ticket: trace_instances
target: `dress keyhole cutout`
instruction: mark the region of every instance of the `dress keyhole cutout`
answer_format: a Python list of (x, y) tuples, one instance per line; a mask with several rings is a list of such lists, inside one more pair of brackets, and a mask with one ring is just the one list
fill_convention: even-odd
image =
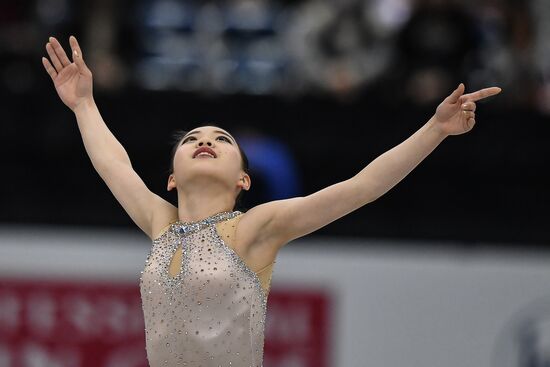
[(169, 269), (169, 274), (171, 278), (175, 277), (179, 274), (181, 270), (182, 256), (182, 245), (180, 244), (177, 249), (172, 258), (170, 262)]

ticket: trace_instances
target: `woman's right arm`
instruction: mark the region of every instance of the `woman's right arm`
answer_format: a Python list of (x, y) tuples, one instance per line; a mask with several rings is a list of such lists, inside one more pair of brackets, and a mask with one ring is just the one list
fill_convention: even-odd
[(42, 58), (43, 65), (52, 79), (57, 92), (61, 99), (75, 114), (86, 151), (95, 169), (133, 221), (151, 238), (155, 237), (166, 224), (177, 218), (177, 208), (159, 196), (151, 192), (133, 169), (127, 152), (110, 131), (103, 120), (93, 98), (92, 87), (92, 74), (84, 62), (80, 48), (75, 37), (71, 36), (69, 41), (71, 46), (73, 62), (70, 61), (62, 47), (56, 39), (52, 37), (45, 47), (50, 59)]

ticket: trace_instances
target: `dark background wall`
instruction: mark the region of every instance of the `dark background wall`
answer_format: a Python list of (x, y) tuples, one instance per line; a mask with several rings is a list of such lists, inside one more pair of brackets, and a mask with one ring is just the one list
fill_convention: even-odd
[[(81, 34), (83, 51), (96, 78), (95, 97), (106, 123), (127, 150), (135, 168), (150, 189), (175, 203), (175, 197), (165, 191), (172, 131), (208, 123), (218, 124), (237, 134), (251, 130), (284, 142), (295, 158), (301, 183), (300, 195), (306, 195), (354, 175), (376, 157), (409, 137), (429, 119), (440, 100), (456, 86), (454, 81), (463, 80), (469, 89), (490, 85), (503, 86), (502, 95), (478, 104), (477, 123), (471, 133), (447, 138), (426, 160), (385, 196), (318, 231), (317, 235), (361, 236), (374, 238), (460, 240), (468, 247), (483, 243), (538, 246), (544, 250), (550, 242), (550, 175), (548, 168), (550, 125), (544, 59), (524, 56), (544, 54), (545, 47), (537, 42), (545, 23), (531, 11), (538, 2), (518, 4), (504, 1), (500, 26), (487, 29), (488, 18), (470, 16), (477, 32), (462, 37), (474, 43), (455, 43), (451, 53), (411, 53), (410, 45), (437, 32), (437, 25), (425, 34), (414, 28), (421, 19), (449, 19), (436, 12), (413, 16), (421, 6), (412, 2), (409, 20), (385, 34), (363, 31), (365, 40), (350, 48), (385, 56), (383, 47), (389, 48), (385, 69), (375, 77), (354, 80), (348, 75), (368, 75), (332, 65), (333, 59), (355, 54), (328, 37), (327, 48), (313, 47), (309, 55), (297, 55), (291, 46), (284, 48), (285, 62), (265, 58), (275, 74), (261, 74), (249, 63), (243, 62), (244, 78), (224, 80), (242, 83), (240, 90), (203, 90), (183, 77), (180, 87), (169, 85), (154, 89), (145, 83), (140, 62), (150, 60), (151, 51), (146, 49), (146, 36), (162, 34), (140, 23), (137, 9), (132, 16), (120, 16), (120, 8), (107, 2), (89, 3), (66, 2), (66, 11), (60, 21), (46, 23), (37, 2), (3, 5), (1, 48), (1, 114), (0, 153), (2, 168), (0, 183), (0, 222), (8, 224), (135, 227), (95, 172), (86, 154), (72, 113), (59, 100), (39, 61), (48, 35), (55, 34), (67, 45), (67, 34)], [(271, 40), (293, 27), (272, 26), (252, 34), (243, 27), (226, 27), (223, 38), (232, 46), (236, 36), (241, 50), (253, 40), (264, 41), (267, 33)], [(248, 207), (270, 199), (260, 174), (255, 178), (252, 166), (253, 189), (245, 202)], [(293, 12), (308, 12), (301, 7), (315, 2), (265, 2), (291, 20)], [(191, 30), (171, 30), (188, 38), (199, 32), (191, 26)], [(338, 76), (336, 81), (323, 79), (319, 70), (334, 70), (327, 75)], [(499, 72), (486, 60), (506, 60)], [(344, 65), (360, 65), (377, 60), (359, 58)], [(100, 23), (101, 14), (112, 14), (111, 23)], [(150, 6), (149, 2), (127, 2), (129, 7)], [(259, 91), (246, 89), (259, 83), (269, 86)], [(494, 31), (503, 29), (501, 42), (494, 41)], [(327, 35), (337, 34), (338, 25), (330, 25)], [(297, 67), (300, 62), (310, 66), (309, 74)], [(344, 12), (337, 19), (347, 19), (353, 12)], [(238, 60), (254, 57), (243, 51)], [(188, 75), (202, 75), (196, 68)], [(372, 34), (380, 35), (375, 43)]]
[[(322, 229), (320, 234), (397, 238), (457, 239), (469, 242), (488, 241), (530, 243), (548, 243), (550, 237), (547, 229), (550, 179), (547, 167), (550, 148), (546, 141), (550, 131), (548, 119), (532, 111), (494, 109), (488, 102), (480, 107), (476, 127), (469, 134), (448, 138), (406, 178), (383, 197)], [(291, 102), (269, 97), (235, 97), (220, 99), (207, 99), (180, 93), (130, 93), (117, 96), (99, 96), (97, 102), (108, 125), (126, 148), (134, 166), (149, 188), (175, 203), (175, 197), (165, 190), (170, 148), (170, 134), (174, 129), (212, 121), (222, 124), (230, 130), (244, 124), (284, 140), (295, 155), (303, 181), (303, 194), (308, 194), (353, 175), (378, 156), (407, 138), (426, 121), (431, 114), (406, 105), (393, 106), (381, 104), (367, 96), (352, 104), (341, 104), (324, 100), (308, 99)], [(9, 223), (42, 223), (75, 225), (132, 226), (131, 221), (95, 172), (84, 150), (74, 116), (56, 100), (57, 96), (44, 90), (27, 99), (4, 97), (4, 114), (10, 117), (4, 121), (0, 152), (3, 159), (0, 220)], [(251, 192), (262, 190), (260, 182)], [(255, 205), (251, 194), (247, 206)]]

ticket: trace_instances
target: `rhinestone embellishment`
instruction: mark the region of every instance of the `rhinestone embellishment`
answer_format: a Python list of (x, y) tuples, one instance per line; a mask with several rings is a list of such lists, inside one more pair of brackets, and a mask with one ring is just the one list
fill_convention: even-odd
[[(219, 213), (199, 221), (189, 223), (178, 221), (172, 224), (169, 229), (154, 241), (145, 262), (145, 267), (140, 278), (140, 287), (145, 325), (147, 359), (151, 367), (166, 366), (208, 367), (213, 366), (262, 366), (267, 297), (257, 274), (251, 270), (237, 253), (227, 245), (217, 231), (216, 224), (234, 218), (243, 213), (235, 211)], [(170, 265), (177, 249), (181, 249), (181, 260), (178, 274), (170, 274)]]

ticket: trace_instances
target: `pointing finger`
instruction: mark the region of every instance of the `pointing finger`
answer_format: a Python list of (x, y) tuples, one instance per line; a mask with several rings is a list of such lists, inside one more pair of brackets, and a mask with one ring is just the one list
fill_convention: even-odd
[(42, 62), (47, 72), (53, 80), (54, 80), (57, 75), (57, 73), (56, 71), (47, 58), (43, 57), (42, 58)]
[(489, 88), (485, 88), (480, 90), (463, 96), (464, 100), (473, 102), (492, 96), (500, 93), (501, 92), (501, 88), (497, 87), (491, 87)]

